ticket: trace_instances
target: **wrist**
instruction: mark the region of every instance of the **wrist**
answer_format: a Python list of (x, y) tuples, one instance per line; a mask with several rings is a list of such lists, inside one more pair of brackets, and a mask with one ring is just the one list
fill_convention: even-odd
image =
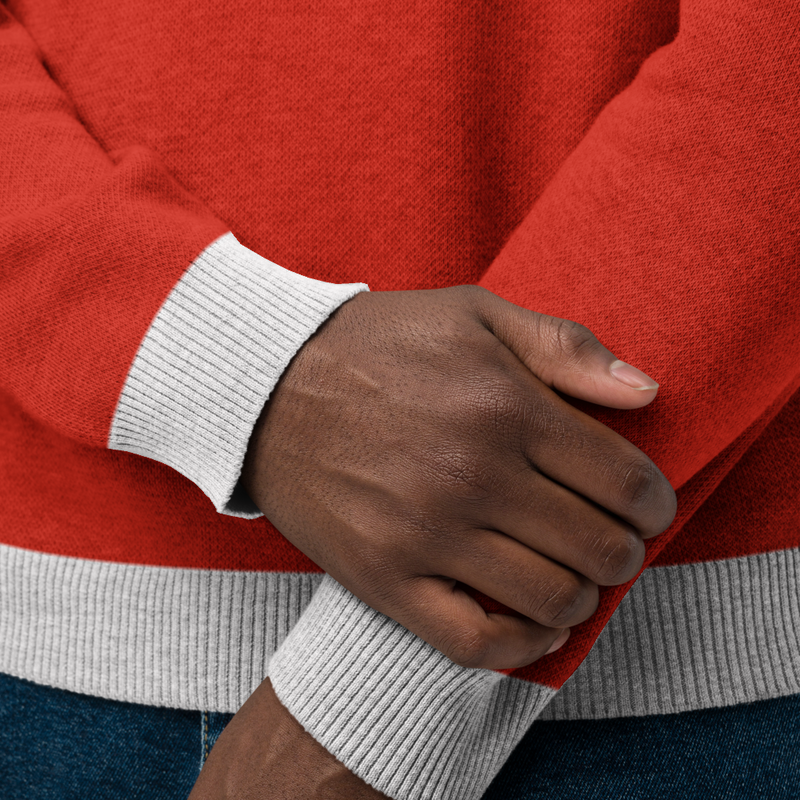
[(217, 800), (258, 796), (263, 800), (284, 800), (288, 798), (314, 798), (318, 800), (385, 800), (385, 795), (372, 788), (350, 771), (311, 736), (279, 701), (269, 680), (265, 679), (228, 725), (211, 752), (188, 800)]

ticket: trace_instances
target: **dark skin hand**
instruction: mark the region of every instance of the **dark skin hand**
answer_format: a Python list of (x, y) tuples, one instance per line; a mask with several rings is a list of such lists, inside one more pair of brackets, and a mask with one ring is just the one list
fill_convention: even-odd
[[(675, 515), (675, 493), (655, 465), (633, 445), (567, 403), (552, 390), (614, 408), (638, 408), (654, 400), (658, 386), (645, 375), (619, 362), (583, 326), (521, 309), (473, 286), (443, 290), (362, 294), (345, 303), (304, 346), (287, 369), (255, 427), (241, 478), (255, 503), (289, 540), (368, 604), (404, 625), (463, 666), (500, 669), (528, 664), (564, 643), (571, 626), (586, 619), (596, 610), (599, 586), (625, 583), (640, 571), (644, 555), (642, 540), (666, 530)], [(228, 725), (205, 765), (190, 800), (284, 800), (374, 800), (385, 797), (351, 773), (310, 736), (278, 701), (267, 679)], [(459, 587), (474, 587), (521, 613), (518, 617), (488, 613)]]
[[(618, 380), (609, 369), (617, 360), (585, 327), (519, 308), (482, 289), (472, 286), (430, 291), (362, 293), (344, 304), (300, 350), (277, 386), (254, 430), (241, 478), (256, 505), (291, 542), (364, 602), (394, 619), (462, 666), (501, 669), (528, 665), (566, 638), (565, 629), (589, 618), (598, 606), (598, 585), (622, 585), (639, 573), (644, 557), (643, 539), (666, 530), (676, 511), (675, 492), (653, 462), (625, 439), (561, 399), (551, 387), (574, 397), (617, 408), (638, 408), (655, 399), (657, 384), (639, 372), (645, 388), (636, 389)], [(471, 586), (523, 615), (488, 614), (460, 586)]]

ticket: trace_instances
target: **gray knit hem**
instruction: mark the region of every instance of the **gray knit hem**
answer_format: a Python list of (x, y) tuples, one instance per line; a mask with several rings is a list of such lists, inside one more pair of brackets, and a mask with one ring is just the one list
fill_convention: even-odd
[(800, 549), (790, 549), (719, 561), (648, 569), (627, 595), (589, 655), (560, 692), (481, 670), (466, 670), (455, 665), (321, 575), (224, 571), (145, 566), (63, 557), (0, 544), (0, 671), (55, 687), (115, 700), (197, 710), (236, 711), (269, 671), (279, 696), (314, 736), (368, 782), (395, 798), (477, 798), (534, 719), (580, 719), (690, 711), (800, 693)]
[(332, 284), (307, 278), (278, 266), (241, 245), (230, 232), (213, 242), (198, 256), (169, 295), (140, 345), (117, 405), (109, 436), (109, 448), (139, 454), (170, 466), (195, 483), (222, 513), (251, 519), (261, 514), (238, 483), (248, 442), (259, 414), (290, 360), (314, 332), (342, 303), (368, 288), (363, 284)]
[(542, 719), (593, 719), (675, 713), (751, 702), (800, 693), (800, 550), (795, 548), (730, 559), (647, 569), (621, 603), (588, 656), (541, 715)]
[(237, 711), (268, 674), (270, 659), (302, 614), (321, 580), (322, 574), (225, 571), (136, 565), (52, 555), (0, 544), (0, 672), (65, 690), (118, 701), (182, 709), (232, 713)]

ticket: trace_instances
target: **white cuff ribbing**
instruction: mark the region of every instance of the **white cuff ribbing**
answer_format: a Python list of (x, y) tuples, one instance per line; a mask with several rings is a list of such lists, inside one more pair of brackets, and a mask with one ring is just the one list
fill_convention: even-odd
[(326, 575), (306, 611), (270, 663), (270, 678), (280, 700), (323, 746), (369, 784), (397, 800), (478, 800), (535, 718), (555, 693), (552, 689), (485, 670), (461, 668), (395, 622), (370, 608)]
[(136, 453), (169, 465), (199, 486), (221, 513), (252, 518), (261, 514), (237, 483), (250, 436), (263, 406), (289, 362), (303, 344), (342, 303), (368, 288), (363, 284), (331, 284), (291, 273), (244, 247), (229, 232), (211, 244), (198, 256), (167, 298), (140, 345), (119, 400), (110, 431), (109, 448)]

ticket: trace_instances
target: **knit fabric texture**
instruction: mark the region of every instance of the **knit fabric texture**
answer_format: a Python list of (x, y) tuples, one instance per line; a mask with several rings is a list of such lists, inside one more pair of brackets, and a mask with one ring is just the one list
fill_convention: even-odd
[[(800, 691), (796, 554), (800, 543), (800, 191), (800, 10), (791, 0), (641, 0), (481, 4), (354, 0), (326, 4), (252, 3), (3, 0), (0, 19), (0, 485), (5, 501), (0, 533), (0, 670), (78, 691), (155, 704), (234, 711), (268, 670), (281, 700), (322, 744), (368, 781), (394, 798), (477, 798), (537, 714), (574, 718), (707, 707)], [(600, 608), (559, 651), (509, 675), (460, 668), (343, 590), (258, 514), (236, 482), (252, 425), (292, 356), (337, 307), (358, 292), (433, 288), (476, 283), (521, 306), (583, 323), (619, 358), (638, 366), (662, 384), (657, 401), (642, 410), (617, 412), (576, 403), (649, 454), (677, 489), (680, 511), (669, 532), (647, 542), (647, 571), (640, 585), (602, 589)], [(773, 645), (756, 647), (756, 624), (770, 626)], [(708, 638), (684, 647), (681, 625)]]

